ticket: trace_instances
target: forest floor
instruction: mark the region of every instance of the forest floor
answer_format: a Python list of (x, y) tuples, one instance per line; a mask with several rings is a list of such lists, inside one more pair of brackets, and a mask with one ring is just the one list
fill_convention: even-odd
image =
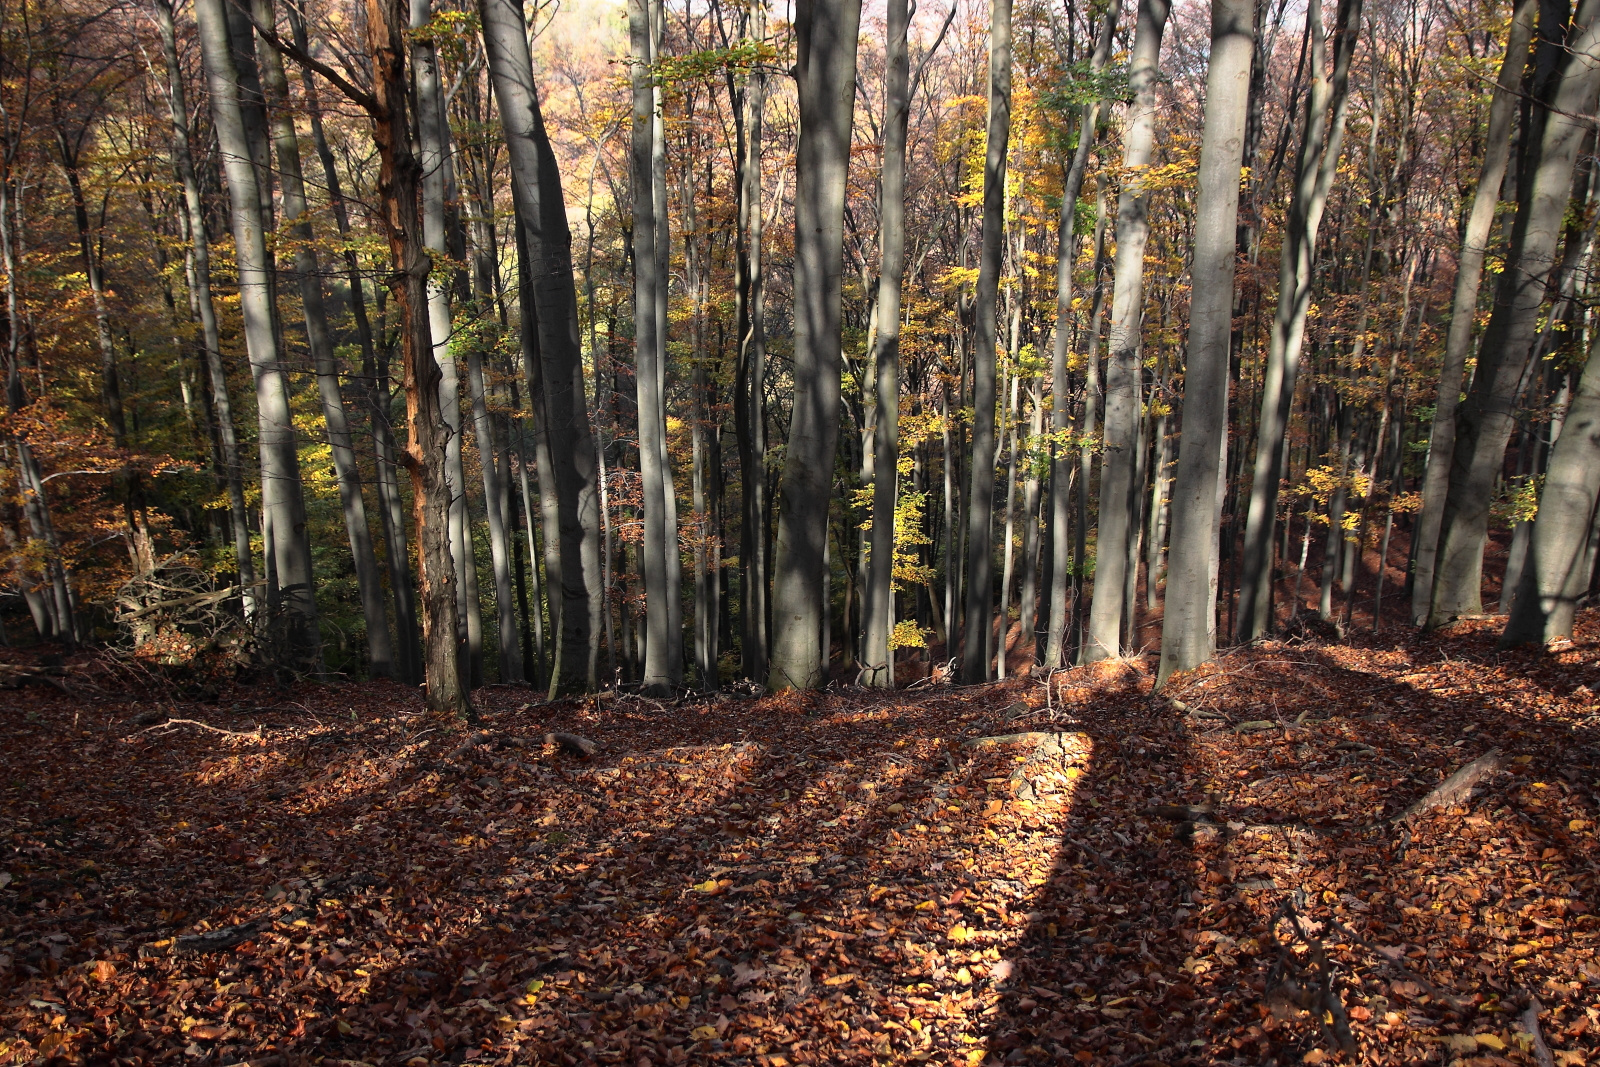
[[(1560, 653), (1496, 652), (1491, 622), (1425, 638), (1396, 630), (1382, 642), (1268, 644), (1230, 655), (1154, 698), (1148, 661), (1131, 660), (991, 686), (660, 702), (628, 698), (542, 704), (528, 690), (492, 687), (476, 693), (482, 723), (456, 728), (424, 715), (415, 691), (384, 683), (241, 687), (203, 705), (126, 693), (89, 669), (68, 669), (65, 691), (38, 686), (0, 697), (0, 1064), (87, 1062), (417, 1067), (440, 1062), (651, 1064), (1082, 1063), (1600, 1063), (1600, 846), (1600, 617), (1586, 614), (1576, 645)], [(1498, 748), (1505, 764), (1456, 805), (1391, 822), (1449, 774)], [(541, 743), (550, 729), (580, 734), (601, 746), (587, 761)], [(1010, 743), (972, 742), (1027, 731), (1046, 734)]]

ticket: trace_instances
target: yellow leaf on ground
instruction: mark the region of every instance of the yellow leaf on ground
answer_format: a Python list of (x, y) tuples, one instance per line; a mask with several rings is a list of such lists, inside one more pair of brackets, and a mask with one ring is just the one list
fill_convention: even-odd
[(693, 1029), (689, 1035), (692, 1039), (697, 1041), (706, 1040), (713, 1040), (718, 1036), (716, 1028), (710, 1025), (703, 1025)]

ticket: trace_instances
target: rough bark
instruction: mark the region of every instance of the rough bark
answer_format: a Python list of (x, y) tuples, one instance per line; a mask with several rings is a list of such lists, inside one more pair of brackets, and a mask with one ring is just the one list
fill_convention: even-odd
[(993, 608), (992, 539), (996, 403), (996, 328), (997, 302), (1005, 219), (1005, 180), (1010, 131), (1012, 54), (1011, 33), (1011, 0), (992, 0), (990, 39), (987, 132), (985, 157), (980, 261), (975, 297), (974, 406), (967, 522), (967, 575), (961, 675), (969, 685), (990, 680), (994, 638), (991, 617)]
[(795, 25), (798, 50), (799, 132), (796, 160), (795, 325), (794, 390), (788, 446), (780, 489), (781, 505), (776, 552), (772, 652), (768, 684), (771, 689), (814, 688), (827, 681), (819, 650), (825, 605), (822, 601), (824, 557), (839, 424), (841, 347), (841, 289), (844, 198), (850, 151), (860, 0), (798, 0)]
[(1234, 286), (1237, 215), (1254, 38), (1252, 0), (1213, 0), (1210, 54), (1196, 207), (1191, 302), (1178, 463), (1171, 496), (1171, 539), (1158, 684), (1209, 659), (1214, 649), (1213, 593), (1216, 577), (1213, 535), (1220, 522), (1218, 485), (1228, 426), (1228, 379)]
[(1140, 0), (1129, 77), (1133, 100), (1128, 109), (1124, 142), (1124, 178), (1118, 201), (1116, 256), (1109, 349), (1105, 382), (1105, 432), (1093, 598), (1083, 654), (1086, 661), (1098, 660), (1119, 655), (1128, 550), (1139, 500), (1134, 482), (1141, 393), (1139, 355), (1143, 292), (1143, 261), (1148, 232), (1148, 193), (1140, 178), (1153, 159), (1160, 46), (1170, 8), (1169, 0)]

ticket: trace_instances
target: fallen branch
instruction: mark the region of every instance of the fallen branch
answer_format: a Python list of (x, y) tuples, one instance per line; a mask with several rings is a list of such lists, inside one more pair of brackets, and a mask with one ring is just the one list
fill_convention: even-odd
[(566, 752), (580, 759), (589, 759), (600, 749), (597, 743), (577, 735), (560, 732), (546, 733), (544, 740), (545, 744), (554, 745)]
[(1403, 956), (1396, 950), (1377, 945), (1331, 914), (1328, 919), (1333, 928), (1349, 939), (1359, 944), (1402, 975), (1403, 979), (1415, 982), (1426, 990), (1435, 1000), (1443, 1002), (1458, 1011), (1464, 1010), (1470, 1003), (1437, 986), (1402, 962)]
[(1466, 799), (1479, 783), (1504, 768), (1506, 761), (1500, 749), (1495, 748), (1462, 767), (1439, 784), (1393, 819), (1390, 823), (1397, 825), (1434, 809), (1452, 806)]
[(1543, 1038), (1539, 1023), (1539, 1016), (1544, 1009), (1539, 1000), (1530, 993), (1527, 1004), (1519, 1020), (1521, 1026), (1531, 1039), (1535, 1058), (1540, 1067), (1555, 1067), (1553, 1054)]
[(133, 736), (138, 736), (156, 730), (163, 730), (181, 725), (188, 725), (225, 736), (251, 739), (260, 742), (264, 741), (259, 723), (254, 731), (240, 732), (217, 727), (197, 720), (174, 718), (171, 718), (136, 732)]

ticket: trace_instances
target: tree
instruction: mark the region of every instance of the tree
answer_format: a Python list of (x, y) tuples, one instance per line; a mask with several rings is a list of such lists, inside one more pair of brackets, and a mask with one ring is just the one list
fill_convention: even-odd
[[(968, 498), (967, 577), (962, 676), (968, 684), (989, 681), (994, 650), (992, 550), (996, 388), (996, 316), (1005, 222), (1006, 168), (1010, 129), (1012, 58), (1011, 35), (1011, 0), (992, 0), (990, 38), (988, 115), (985, 157), (980, 262), (975, 296), (974, 407), (971, 468)], [(999, 644), (1003, 656), (1006, 619), (1001, 618)]]
[(268, 589), (269, 601), (283, 611), (289, 645), (307, 665), (320, 660), (317, 612), (303, 492), (286, 375), (274, 328), (273, 291), (257, 177), (245, 129), (224, 0), (197, 0), (195, 10), (216, 131), (229, 193), (239, 293), (246, 345), (256, 386), (264, 532), (273, 585)]
[(1171, 537), (1158, 684), (1209, 659), (1214, 650), (1217, 561), (1214, 534), (1221, 519), (1218, 492), (1228, 428), (1228, 378), (1234, 290), (1236, 230), (1254, 40), (1252, 0), (1212, 0), (1211, 46), (1206, 85), (1204, 137), (1201, 150), (1191, 283), (1192, 293), (1183, 396), (1183, 420), (1177, 471), (1172, 488)]
[(887, 688), (894, 686), (893, 623), (893, 570), (895, 547), (895, 509), (899, 451), (898, 427), (900, 398), (899, 351), (902, 289), (905, 263), (905, 192), (906, 154), (910, 107), (909, 12), (907, 0), (889, 0), (887, 12), (887, 69), (883, 134), (884, 142), (879, 195), (880, 274), (877, 302), (876, 343), (871, 357), (876, 377), (870, 565), (863, 602), (864, 630), (865, 684)]
[(820, 644), (827, 604), (823, 595), (829, 505), (837, 445), (841, 362), (840, 313), (845, 186), (849, 162), (860, 0), (798, 0), (795, 11), (800, 132), (796, 155), (794, 396), (780, 494), (780, 514), (776, 553), (772, 648), (769, 689), (814, 688), (827, 682)]
[(1481, 569), (1493, 488), (1515, 420), (1513, 411), (1532, 348), (1571, 193), (1575, 162), (1590, 127), (1581, 117), (1593, 107), (1600, 84), (1600, 0), (1581, 0), (1570, 22), (1547, 6), (1541, 13), (1539, 49), (1548, 56), (1548, 73), (1537, 85), (1531, 122), (1523, 124), (1530, 146), (1519, 180), (1519, 200), (1506, 260), (1480, 350), (1472, 386), (1459, 410), (1448, 492), (1444, 503), (1429, 625), (1440, 626), (1461, 615), (1481, 613)]
[(1126, 576), (1140, 493), (1135, 482), (1141, 400), (1139, 350), (1142, 318), (1144, 253), (1149, 231), (1149, 195), (1143, 179), (1153, 159), (1159, 53), (1170, 6), (1167, 0), (1140, 0), (1129, 74), (1129, 88), (1133, 98), (1126, 119), (1123, 186), (1119, 194), (1116, 233), (1117, 244), (1108, 359), (1105, 382), (1104, 456), (1099, 501), (1099, 529), (1095, 563), (1093, 602), (1082, 656), (1090, 661), (1117, 656), (1121, 650)]
[(1444, 501), (1448, 490), (1456, 436), (1456, 418), (1479, 300), (1479, 292), (1492, 229), (1501, 209), (1501, 194), (1511, 154), (1511, 145), (1537, 5), (1536, 0), (1516, 0), (1502, 63), (1492, 95), (1485, 138), (1485, 151), (1458, 255), (1456, 280), (1422, 487), (1423, 503), (1413, 530), (1412, 619), (1418, 626), (1426, 621), (1431, 600)]

